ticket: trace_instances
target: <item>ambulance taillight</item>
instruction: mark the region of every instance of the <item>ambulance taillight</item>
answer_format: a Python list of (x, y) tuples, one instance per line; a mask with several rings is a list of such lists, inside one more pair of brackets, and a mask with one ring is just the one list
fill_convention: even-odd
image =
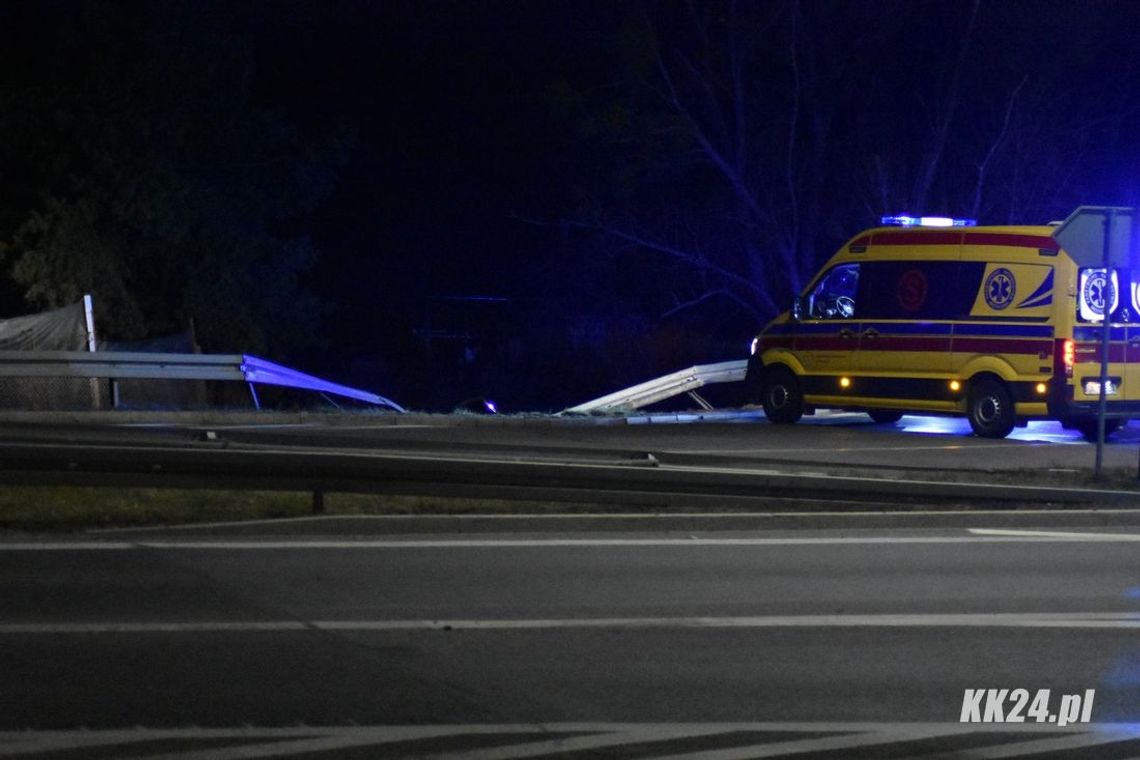
[(1070, 378), (1073, 376), (1073, 370), (1075, 362), (1075, 342), (1071, 339), (1065, 339), (1061, 341), (1061, 350), (1059, 354), (1061, 365), (1061, 369), (1063, 369), (1065, 377)]

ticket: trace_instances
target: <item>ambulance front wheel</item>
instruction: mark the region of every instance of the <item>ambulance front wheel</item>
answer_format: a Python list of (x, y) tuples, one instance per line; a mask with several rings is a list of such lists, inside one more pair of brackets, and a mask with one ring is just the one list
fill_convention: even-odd
[(1012, 430), (1015, 423), (1014, 404), (1006, 387), (999, 381), (991, 379), (983, 379), (973, 384), (968, 396), (967, 407), (967, 414), (973, 432), (980, 437), (991, 438), (1005, 438)]
[(803, 414), (803, 399), (798, 380), (792, 372), (782, 367), (778, 367), (769, 371), (764, 386), (762, 403), (767, 419), (776, 424), (789, 424), (797, 422)]

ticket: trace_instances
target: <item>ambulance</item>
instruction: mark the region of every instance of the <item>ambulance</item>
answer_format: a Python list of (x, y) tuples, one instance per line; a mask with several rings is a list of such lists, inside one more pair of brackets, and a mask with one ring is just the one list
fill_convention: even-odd
[(903, 216), (882, 218), (882, 226), (861, 232), (842, 246), (785, 312), (768, 324), (752, 342), (746, 380), (772, 423), (790, 424), (820, 408), (862, 411), (881, 424), (898, 421), (904, 413), (965, 415), (975, 435), (1000, 439), (1030, 419), (1052, 419), (1094, 438), (1100, 390), (1102, 324), (1108, 308), (1110, 332), (1106, 433), (1112, 433), (1131, 416), (1140, 416), (1140, 270), (1081, 268), (1053, 237), (1055, 226), (975, 226), (971, 220)]

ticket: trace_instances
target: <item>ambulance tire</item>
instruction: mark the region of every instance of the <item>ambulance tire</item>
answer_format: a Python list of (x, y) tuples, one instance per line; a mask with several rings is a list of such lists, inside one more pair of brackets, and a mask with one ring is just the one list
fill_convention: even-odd
[(986, 378), (972, 384), (967, 401), (967, 414), (972, 430), (977, 436), (987, 438), (1004, 438), (1011, 432), (1015, 424), (1015, 413), (1013, 401), (1006, 387), (998, 380)]
[(888, 410), (870, 410), (868, 413), (870, 417), (875, 423), (882, 424), (890, 424), (898, 422), (903, 417), (903, 412)]
[[(1082, 419), (1077, 422), (1075, 427), (1082, 435), (1086, 441), (1096, 443), (1098, 434), (1097, 425), (1097, 419)], [(1121, 420), (1117, 419), (1105, 419), (1105, 438), (1106, 440), (1121, 427)]]
[(803, 399), (798, 380), (790, 370), (782, 367), (776, 367), (768, 371), (763, 390), (762, 403), (766, 416), (770, 422), (777, 424), (791, 424), (797, 422), (803, 414)]

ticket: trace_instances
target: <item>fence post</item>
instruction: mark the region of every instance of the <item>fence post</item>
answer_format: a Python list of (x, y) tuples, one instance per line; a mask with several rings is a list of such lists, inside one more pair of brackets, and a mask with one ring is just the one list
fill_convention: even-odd
[[(97, 352), (97, 344), (93, 311), (93, 302), (91, 294), (84, 294), (83, 300), (88, 351), (92, 353)], [(99, 389), (99, 378), (92, 377), (89, 381), (91, 395), (92, 409), (98, 411), (102, 406), (102, 401)]]

